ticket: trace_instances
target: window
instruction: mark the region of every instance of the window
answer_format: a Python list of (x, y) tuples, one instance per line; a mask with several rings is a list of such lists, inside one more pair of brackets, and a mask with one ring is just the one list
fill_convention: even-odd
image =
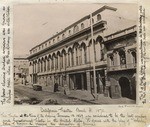
[(55, 43), (55, 39), (53, 39), (53, 43)]
[(54, 70), (54, 56), (51, 60), (52, 60), (51, 63), (52, 61), (51, 66), (52, 70)]
[(101, 19), (101, 15), (99, 13), (97, 16), (97, 21), (100, 21)]
[(51, 45), (51, 41), (49, 41), (49, 45)]
[(79, 27), (77, 26), (78, 25), (74, 26), (74, 33), (78, 32), (79, 31)]
[(56, 60), (55, 66), (57, 70), (58, 68), (58, 57), (55, 58)]
[(71, 30), (69, 30), (69, 35), (71, 35)]
[(81, 29), (84, 29), (84, 23), (81, 24)]
[(66, 38), (65, 37), (65, 34), (62, 34), (62, 39)]
[(74, 65), (74, 52), (71, 53), (71, 54), (72, 66)]
[(41, 72), (43, 72), (43, 61), (41, 61)]
[(44, 64), (44, 71), (46, 71), (46, 65), (47, 59), (45, 59)]
[(59, 35), (57, 38), (57, 41), (59, 41)]

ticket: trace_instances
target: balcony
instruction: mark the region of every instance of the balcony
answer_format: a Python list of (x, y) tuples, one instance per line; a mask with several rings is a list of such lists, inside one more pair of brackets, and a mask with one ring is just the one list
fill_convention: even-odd
[(136, 69), (136, 63), (132, 63), (128, 64), (121, 65), (113, 66), (109, 66), (107, 67), (107, 71), (117, 71), (131, 69)]

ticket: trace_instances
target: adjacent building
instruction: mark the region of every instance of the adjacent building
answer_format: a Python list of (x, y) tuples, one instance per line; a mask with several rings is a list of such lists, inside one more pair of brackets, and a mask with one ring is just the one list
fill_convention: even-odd
[(30, 50), (29, 62), (29, 71), (30, 79), (31, 83), (36, 84), (40, 84), (46, 86), (52, 86), (56, 83), (58, 83), (60, 88), (67, 87), (71, 90), (85, 90), (94, 93), (95, 91), (99, 94), (104, 94), (109, 96), (113, 98), (124, 97), (135, 99), (136, 91), (135, 74), (136, 76), (136, 65), (137, 61), (136, 54), (136, 22), (134, 21), (128, 20), (122, 17), (118, 16), (117, 12), (117, 8), (107, 6), (103, 6), (103, 7), (77, 21), (66, 28), (62, 31), (38, 45), (37, 45)]
[(29, 62), (27, 58), (26, 57), (18, 56), (19, 57), (14, 57), (14, 83), (17, 84), (25, 84), (26, 81), (29, 81)]

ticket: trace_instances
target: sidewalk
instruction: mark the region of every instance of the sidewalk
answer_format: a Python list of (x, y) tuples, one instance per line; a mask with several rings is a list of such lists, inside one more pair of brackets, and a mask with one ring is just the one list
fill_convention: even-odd
[[(94, 98), (90, 92), (91, 91), (81, 90), (71, 90), (69, 95), (65, 95), (66, 96), (70, 99), (78, 99), (82, 101), (88, 102), (88, 103), (101, 105), (104, 104), (135, 104), (135, 100), (132, 100), (127, 98), (123, 98), (113, 99), (109, 97), (106, 97), (102, 94), (98, 94), (98, 99), (96, 100), (94, 100)], [(54, 90), (52, 86), (42, 86), (42, 91), (50, 92), (54, 92)], [(61, 95), (64, 96), (64, 94), (63, 89), (59, 90), (61, 91), (56, 92), (56, 93)], [(26, 85), (26, 87), (33, 88), (32, 85)], [(23, 86), (25, 86), (24, 84)]]
[(101, 104), (99, 105), (104, 104), (135, 104), (135, 100), (132, 100), (127, 98), (123, 98), (113, 99), (109, 97), (106, 97), (102, 94), (98, 94), (98, 100), (94, 100), (94, 98), (90, 92), (88, 91), (77, 90), (69, 92), (72, 94), (68, 95), (69, 98), (73, 98), (80, 99), (80, 100), (88, 102), (94, 104)]

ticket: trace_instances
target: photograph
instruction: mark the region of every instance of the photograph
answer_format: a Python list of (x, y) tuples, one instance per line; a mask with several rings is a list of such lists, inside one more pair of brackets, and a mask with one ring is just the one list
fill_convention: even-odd
[(137, 104), (137, 68), (138, 58), (137, 43), (138, 5), (133, 3), (115, 4), (111, 3), (107, 4), (93, 3), (51, 3), (25, 4), (15, 4), (13, 7), (13, 52), (14, 60), (13, 64), (14, 94), (14, 105), (107, 105), (130, 104)]

